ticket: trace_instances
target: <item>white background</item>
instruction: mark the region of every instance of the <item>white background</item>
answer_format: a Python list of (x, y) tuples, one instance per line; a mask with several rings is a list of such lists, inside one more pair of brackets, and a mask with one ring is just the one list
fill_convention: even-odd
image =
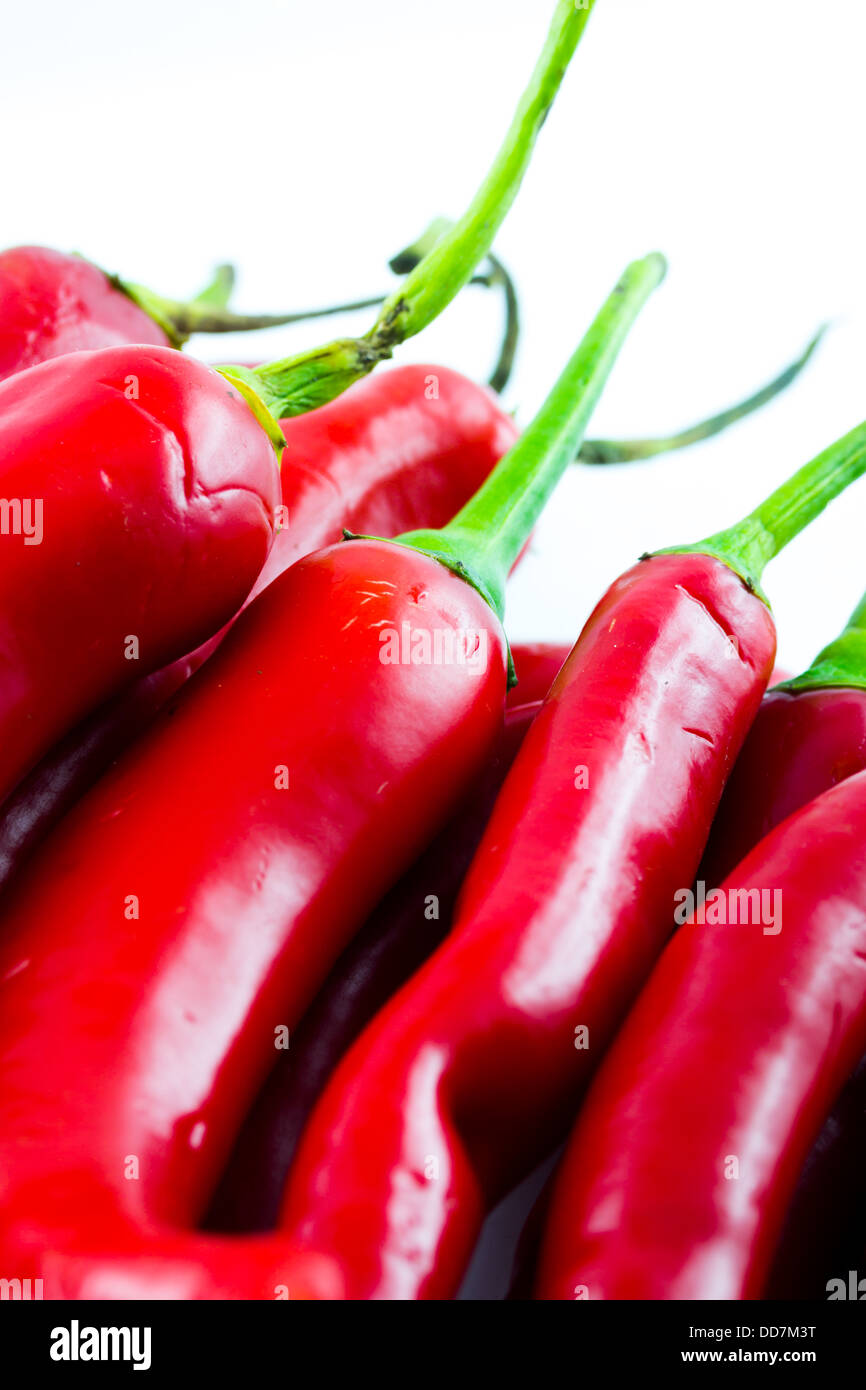
[[(828, 317), (835, 329), (805, 379), (774, 406), (720, 439), (674, 458), (607, 472), (575, 470), (563, 484), (511, 594), (511, 634), (573, 640), (591, 603), (614, 575), (644, 549), (698, 537), (735, 518), (807, 457), (866, 416), (862, 71), (866, 18), (859, 0), (600, 0), (497, 247), (514, 271), (522, 298), (525, 337), (507, 403), (527, 422), (626, 260), (657, 247), (668, 253), (672, 271), (633, 335), (593, 421), (601, 434), (665, 432), (728, 403), (777, 371)], [(233, 259), (241, 269), (237, 308), (294, 308), (389, 287), (385, 260), (436, 215), (461, 211), (495, 150), (546, 30), (553, 0), (207, 0), (149, 0), (147, 6), (52, 1), (4, 8), (0, 60), (0, 243), (40, 242), (75, 250), (167, 294), (190, 294), (218, 259)], [(840, 625), (866, 584), (865, 482), (774, 564), (767, 577), (786, 663), (803, 665)], [(441, 360), (481, 377), (489, 369), (499, 328), (499, 303), (474, 290), (398, 359)], [(356, 318), (269, 333), (258, 340), (262, 353), (281, 354), (366, 324)], [(217, 361), (250, 355), (249, 341), (209, 340), (193, 349)]]

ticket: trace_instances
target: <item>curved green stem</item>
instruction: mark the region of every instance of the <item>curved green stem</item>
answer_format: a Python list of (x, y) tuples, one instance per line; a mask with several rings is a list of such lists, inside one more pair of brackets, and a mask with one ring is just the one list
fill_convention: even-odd
[(517, 193), (529, 163), (538, 133), (545, 121), (588, 20), (594, 0), (578, 7), (573, 0), (557, 0), (553, 20), (542, 52), (498, 155), (466, 213), (435, 242), (427, 255), (384, 304), (372, 329), (363, 338), (343, 339), (301, 355), (248, 372), (232, 366), (224, 370), (230, 380), (244, 379), (277, 418), (285, 418), (327, 403), (392, 355), (395, 346), (423, 330), (448, 304), (470, 278), (477, 265), (486, 256)]
[(830, 687), (846, 687), (866, 689), (866, 596), (865, 594), (848, 621), (842, 633), (823, 649), (809, 668), (799, 676), (780, 684), (777, 688), (798, 691)]
[(653, 254), (630, 265), (597, 316), (531, 425), (451, 523), (439, 531), (416, 531), (397, 538), (399, 542), (434, 556), (474, 585), (501, 617), (503, 612), (505, 584), (510, 569), (560, 477), (569, 467), (591, 414), (628, 333), (645, 302), (664, 277), (666, 264), (662, 255)]
[(607, 465), (643, 460), (690, 446), (722, 432), (738, 421), (761, 408), (793, 383), (806, 366), (826, 333), (828, 324), (820, 328), (801, 355), (770, 382), (738, 404), (671, 436), (620, 441), (614, 440), (588, 440), (582, 445), (578, 458), (580, 462), (590, 465)]
[(110, 283), (134, 301), (162, 328), (172, 345), (180, 348), (193, 333), (222, 333), (251, 331), (372, 308), (382, 303), (382, 296), (375, 296), (340, 304), (282, 314), (240, 314), (229, 311), (210, 298), (182, 301), (167, 299), (140, 285), (123, 280), (116, 276), (109, 276)]
[(512, 375), (520, 333), (520, 320), (519, 301), (514, 283), (507, 269), (494, 253), (490, 251), (488, 258), (491, 269), (490, 284), (501, 286), (505, 308), (505, 322), (499, 357), (493, 371), (488, 380), (488, 386), (499, 394), (505, 389)]
[(527, 168), (537, 135), (546, 119), (589, 18), (593, 0), (583, 8), (576, 7), (573, 0), (558, 0), (547, 39), (504, 141), (487, 176), (463, 217), (436, 242), (425, 259), (386, 303), (368, 338), (396, 342), (420, 332), (451, 301), (492, 245), (493, 237), (513, 202)]
[[(501, 288), (505, 307), (505, 322), (499, 356), (488, 381), (489, 388), (500, 394), (511, 379), (520, 333), (519, 301), (513, 279), (502, 261), (491, 251), (487, 255), (488, 273), (473, 276), (469, 283), (482, 285), (488, 288)], [(406, 274), (415, 268), (453, 224), (442, 218), (435, 219), (417, 241), (393, 257), (389, 263), (390, 270), (398, 274)]]
[(740, 522), (692, 545), (670, 547), (658, 553), (703, 553), (713, 555), (739, 574), (748, 587), (764, 598), (760, 585), (765, 565), (826, 508), (828, 504), (866, 471), (866, 422), (851, 431), (801, 468)]

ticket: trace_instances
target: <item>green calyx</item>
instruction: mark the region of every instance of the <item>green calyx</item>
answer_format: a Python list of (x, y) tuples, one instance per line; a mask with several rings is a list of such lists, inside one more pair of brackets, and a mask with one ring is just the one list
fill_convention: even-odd
[[(463, 557), (471, 556), (472, 546), (468, 539), (450, 528), (440, 530), (420, 530), (404, 534), (391, 542), (423, 553), (437, 561), (476, 590), (501, 620), (504, 616), (504, 582), (496, 582), (499, 578), (474, 567), (471, 560)], [(347, 540), (357, 538), (346, 535)]]
[(278, 421), (263, 398), (254, 375), (251, 371), (242, 367), (225, 367), (216, 369), (217, 373), (225, 378), (243, 397), (257, 421), (266, 433), (276, 453), (278, 464), (282, 461), (282, 454), (287, 442)]
[[(438, 562), (477, 591), (502, 621), (504, 614), (504, 590), (497, 592), (491, 591), (483, 575), (474, 571), (461, 557), (459, 539), (455, 536), (448, 536), (441, 530), (419, 530), (385, 542), (415, 550)], [(518, 684), (510, 644), (507, 649), (508, 675), (508, 688)], [(343, 539), (347, 541), (366, 540), (382, 540), (383, 538), (362, 535), (343, 529)]]
[(769, 608), (770, 604), (761, 584), (762, 567), (758, 568), (751, 563), (747, 556), (736, 552), (735, 547), (727, 542), (723, 532), (717, 537), (712, 537), (696, 543), (675, 546), (648, 553), (644, 558), (652, 559), (655, 555), (678, 554), (698, 554), (710, 556), (718, 560), (736, 573), (748, 590), (753, 593)]
[(800, 675), (774, 688), (793, 692), (836, 687), (866, 689), (866, 595), (864, 595), (841, 634), (823, 649), (809, 668)]
[(747, 516), (738, 523), (694, 544), (664, 548), (656, 554), (700, 553), (714, 556), (738, 574), (746, 586), (767, 603), (760, 584), (765, 566), (774, 557), (843, 491), (866, 471), (866, 422), (854, 429), (800, 469)]

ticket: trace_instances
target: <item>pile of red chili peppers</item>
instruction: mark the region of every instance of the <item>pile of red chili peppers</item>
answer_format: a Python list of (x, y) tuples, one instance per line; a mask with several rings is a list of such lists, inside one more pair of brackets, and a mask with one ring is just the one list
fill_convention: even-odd
[(700, 541), (645, 555), (609, 585), (571, 647), (508, 644), (506, 583), (558, 481), (569, 466), (644, 459), (719, 432), (791, 384), (816, 346), (745, 402), (665, 440), (585, 440), (590, 417), (634, 321), (666, 272), (658, 253), (629, 264), (522, 434), (492, 391), (439, 364), (374, 370), (474, 280), (504, 286), (509, 320), (495, 383), (506, 380), (517, 335), (516, 293), (492, 248), (593, 8), (558, 0), (547, 40), (499, 153), (463, 218), (432, 230), (394, 265), (408, 273), (395, 292), (333, 309), (379, 309), (371, 330), (274, 363), (210, 368), (180, 350), (188, 337), (323, 315), (233, 315), (227, 268), (192, 302), (169, 300), (78, 258), (31, 246), (0, 254), (0, 732), (0, 1273), (59, 1299), (452, 1299), (458, 1296), (489, 1213), (532, 1172), (560, 1155), (521, 1247), (512, 1296), (553, 1300), (768, 1298), (780, 1281), (813, 1283), (822, 1257), (807, 1233), (820, 1190), (822, 1225), (845, 1226), (845, 1191), (825, 1126), (844, 1135), (866, 1048), (866, 600), (803, 676), (775, 672), (776, 630), (761, 583), (766, 564), (866, 469), (866, 423), (826, 448), (739, 522)]

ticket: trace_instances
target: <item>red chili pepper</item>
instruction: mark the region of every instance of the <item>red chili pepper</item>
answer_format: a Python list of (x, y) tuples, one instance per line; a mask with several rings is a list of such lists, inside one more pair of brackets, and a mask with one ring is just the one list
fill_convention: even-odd
[(41, 247), (23, 246), (0, 253), (0, 379), (68, 352), (137, 342), (169, 347), (169, 337), (130, 297), (111, 285), (110, 278), (96, 266), (82, 258)]
[(315, 310), (278, 315), (238, 315), (225, 307), (234, 279), (231, 267), (220, 267), (213, 283), (192, 302), (169, 301), (139, 286), (110, 275), (84, 258), (43, 247), (23, 246), (0, 252), (0, 380), (67, 353), (133, 343), (180, 347), (192, 333), (237, 332), (265, 328), (373, 306), (381, 301), (376, 298)]
[(762, 567), (843, 485), (866, 469), (865, 425), (807, 466), (741, 524), (683, 552), (660, 554), (641, 563), (614, 584), (591, 616), (512, 767), (462, 892), (454, 931), (433, 958), (376, 1019), (346, 1057), (310, 1120), (289, 1181), (282, 1223), (299, 1244), (328, 1255), (341, 1267), (348, 1297), (451, 1297), (460, 1282), (486, 1210), (555, 1146), (582, 1088), (669, 934), (676, 889), (693, 879), (727, 773), (755, 714), (774, 661), (775, 637), (771, 616), (755, 590)]
[[(499, 408), (491, 393), (446, 367), (408, 365), (359, 383), (342, 398), (308, 414), (280, 422), (288, 444), (281, 471), (283, 522), (250, 598), (303, 554), (335, 541), (344, 529), (390, 536), (423, 524), (444, 525), (480, 484), (518, 435), (512, 417)], [(160, 709), (214, 650), (223, 633), (172, 665), (144, 677), (77, 726), (38, 763), (4, 803), (0, 831), (0, 891), (4, 888), (48, 832), (106, 769), (128, 743), (148, 727)], [(540, 643), (521, 648), (520, 681), (509, 693), (510, 706), (542, 699), (568, 654), (569, 647)]]
[[(724, 790), (698, 877), (705, 886), (716, 887), (772, 829), (830, 787), (866, 767), (866, 652), (864, 646), (866, 599), (856, 609), (842, 635), (822, 651), (808, 671), (795, 679), (777, 669), (770, 680), (774, 687), (766, 694)], [(805, 1281), (825, 1278), (841, 1219), (850, 1222), (851, 1203), (857, 1200), (854, 1182), (856, 1159), (865, 1149), (856, 1139), (866, 1073), (849, 1083), (846, 1101), (817, 1143), (804, 1172), (774, 1262), (772, 1297), (802, 1296)], [(522, 1260), (521, 1287), (533, 1256), (530, 1249)], [(526, 1242), (534, 1242), (534, 1229)]]
[[(240, 1134), (204, 1224), (210, 1231), (261, 1231), (275, 1227), (286, 1177), (306, 1120), (339, 1061), (371, 1018), (436, 948), (450, 928), (456, 898), (502, 784), (540, 704), (536, 702), (509, 709), (497, 749), (459, 810), (420, 858), (384, 898), (335, 965), (292, 1038), (290, 1048), (280, 1054)], [(525, 649), (511, 649), (519, 673)]]
[[(343, 529), (389, 536), (422, 524), (441, 526), (460, 508), (514, 441), (517, 431), (511, 416), (499, 409), (490, 393), (447, 368), (411, 364), (357, 384), (347, 395), (315, 411), (280, 422), (289, 446), (281, 473), (284, 520), (251, 597), (298, 557), (337, 539)], [(5, 887), (43, 838), (134, 737), (147, 728), (160, 709), (213, 651), (221, 634), (176, 663), (139, 680), (76, 727), (38, 763), (5, 802), (0, 827), (0, 889)], [(569, 648), (541, 643), (523, 649), (519, 685), (509, 693), (509, 705), (544, 697)], [(613, 459), (613, 442), (606, 441), (607, 461)], [(729, 420), (738, 417), (740, 407), (729, 413)]]
[[(866, 774), (861, 773), (818, 797), (774, 830), (722, 884), (726, 915), (748, 913), (748, 925), (687, 924), (674, 937), (610, 1053), (583, 1109), (557, 1180), (537, 1288), (542, 1298), (669, 1299), (745, 1299), (759, 1297), (797, 1176), (832, 1102), (866, 1046)], [(744, 905), (749, 894), (773, 894), (772, 909)]]
[(2, 615), (3, 680), (0, 695), (0, 797), (6, 795), (37, 758), (84, 715), (143, 671), (159, 668), (207, 638), (236, 611), (268, 556), (279, 499), (279, 480), (273, 447), (240, 394), (209, 369), (169, 349), (139, 346), (75, 353), (13, 376), (0, 386), (0, 453), (4, 499), (0, 513), (0, 581), (4, 596)]
[[(722, 799), (699, 875), (704, 885), (717, 886), (773, 828), (829, 788), (866, 767), (866, 599), (862, 600), (840, 636), (823, 650), (805, 673), (768, 692), (738, 758)], [(833, 1259), (856, 1224), (860, 1169), (866, 1149), (866, 1127), (862, 1124), (866, 1069), (861, 1067), (860, 1076), (852, 1079), (805, 1166), (780, 1242), (767, 1288), (771, 1297), (818, 1296), (834, 1267)]]
[[(866, 1240), (866, 1194), (863, 1190), (862, 1174), (866, 1158), (866, 1055), (847, 1082), (815, 1142), (799, 1176), (763, 1289), (762, 1298), (781, 1300), (826, 1298), (828, 1280), (857, 1263)], [(556, 1186), (558, 1153), (544, 1165), (551, 1170), (525, 1220), (514, 1254), (508, 1298), (515, 1301), (532, 1297), (548, 1215)]]
[[(0, 800), (60, 735), (130, 680), (127, 637), (138, 639), (142, 673), (168, 663), (214, 633), (241, 605), (264, 561), (271, 539), (278, 484), (271, 449), (285, 442), (276, 419), (296, 415), (333, 399), (391, 355), (396, 344), (421, 331), (461, 289), (489, 249), (522, 180), (531, 152), (589, 16), (559, 0), (547, 43), (492, 167), (467, 211), (385, 302), (371, 332), (252, 370), (232, 366), (212, 371), (166, 348), (133, 346), (55, 358), (0, 383), (0, 473), (16, 534), (0, 577), (13, 594), (4, 611), (7, 669), (0, 709)], [(45, 552), (28, 550), (29, 505), (41, 524), (46, 503), (49, 546)], [(44, 614), (54, 612), (58, 592), (64, 596), (56, 632), (44, 633)], [(0, 528), (10, 529), (5, 511)]]
[[(250, 1231), (271, 1229), (277, 1222), (280, 1198), (297, 1144), (309, 1113), (345, 1053), (366, 1024), (433, 951), (451, 928), (456, 897), (491, 813), (497, 795), (529, 727), (571, 649), (547, 643), (513, 644), (512, 653), (518, 679), (506, 699), (509, 707), (502, 744), (472, 796), (436, 840), (382, 902), (338, 962), (292, 1040), (291, 1049), (279, 1057), (241, 1133), (208, 1214), (206, 1228), (215, 1231)], [(425, 908), (433, 894), (437, 915), (431, 919)]]
[[(505, 686), (504, 649), (480, 596), (433, 561), (398, 545), (360, 541), (319, 552), (295, 565), (255, 603), (171, 711), (75, 809), (13, 888), (4, 916), (2, 1020), (7, 1033), (0, 1104), (5, 1191), (0, 1251), (16, 1269), (35, 1230), (40, 1248), (66, 1247), (68, 1228), (102, 1240), (125, 1226), (193, 1225), (284, 1028), (294, 1028), (335, 958), (373, 905), (448, 815), (463, 785), (477, 774), (495, 738)], [(440, 670), (382, 665), (377, 624), (400, 633), (404, 622), (418, 628), (483, 633), (491, 651), (488, 668), (475, 674), (467, 662)], [(48, 1069), (45, 1048), (59, 1026), (68, 1044)], [(128, 1154), (139, 1167), (132, 1182), (123, 1169)], [(416, 715), (417, 729), (407, 728), (407, 707)]]
[(772, 828), (825, 790), (866, 767), (866, 601), (864, 597), (840, 637), (823, 650), (806, 673), (768, 692), (733, 770), (712, 831), (700, 875), (710, 887), (719, 883)]
[[(390, 536), (426, 523), (443, 526), (474, 492), (517, 437), (516, 426), (487, 390), (448, 368), (412, 364), (369, 378), (329, 405), (281, 423), (287, 442), (281, 473), (283, 523), (252, 592), (257, 593), (300, 556), (338, 540), (344, 529)], [(213, 639), (195, 653), (142, 679), (79, 725), (34, 768), (5, 803), (0, 828), (0, 887), (5, 887), (43, 838), (137, 734), (149, 726), (159, 711), (214, 649)]]
[(64, 1254), (96, 1252), (193, 1223), (200, 1215), (282, 1030), (296, 1025), (338, 954), (378, 900), (443, 824), (486, 761), (500, 731), (506, 683), (506, 652), (499, 617), (507, 572), (574, 450), (630, 325), (665, 270), (660, 256), (630, 266), (531, 427), (447, 529), (409, 533), (398, 543), (361, 539), (320, 551), (288, 569), (249, 609), (171, 711), (71, 814), (10, 895), (4, 916), (0, 1006), (0, 1163), (4, 1184), (0, 1254), (5, 1268), (42, 1270), (47, 1292), (69, 1286)]
[[(853, 614), (843, 634), (820, 654), (811, 668), (795, 680), (780, 674), (770, 683), (781, 685), (767, 692), (726, 787), (698, 877), (708, 886), (717, 886), (770, 830), (829, 788), (866, 767), (866, 655), (863, 651), (866, 600)], [(832, 1259), (840, 1244), (840, 1231), (850, 1231), (857, 1206), (859, 1169), (866, 1147), (866, 1132), (861, 1125), (866, 1072), (861, 1068), (818, 1141), (803, 1172), (774, 1263), (767, 1293), (774, 1297), (818, 1296), (833, 1266)]]

